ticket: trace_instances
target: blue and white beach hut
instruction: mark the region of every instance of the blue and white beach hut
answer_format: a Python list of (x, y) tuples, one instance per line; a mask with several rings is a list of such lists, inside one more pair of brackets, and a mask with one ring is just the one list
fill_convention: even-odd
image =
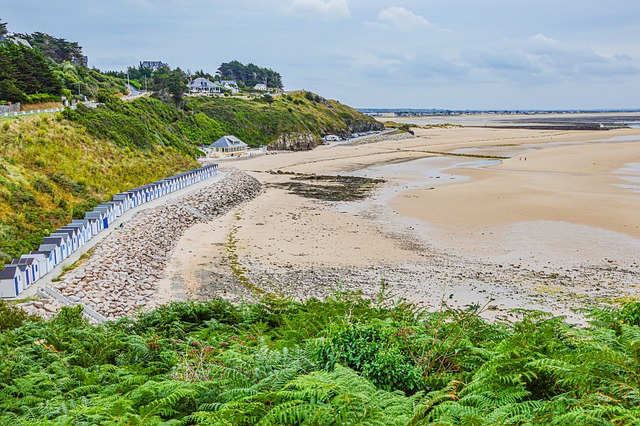
[(33, 252), (33, 251), (28, 254), (22, 255), (21, 259), (33, 258), (36, 263), (35, 272), (35, 279), (36, 281), (49, 272), (49, 262), (47, 256), (41, 253)]
[(0, 297), (5, 298), (13, 298), (18, 296), (24, 289), (22, 274), (17, 265), (5, 265), (5, 268), (0, 273)]
[(49, 245), (53, 246), (57, 248), (56, 253), (56, 257), (57, 261), (56, 264), (59, 263), (67, 257), (68, 253), (66, 249), (66, 245), (65, 241), (63, 237), (59, 236), (51, 237), (53, 236), (48, 236), (43, 239), (43, 245)]
[(74, 250), (73, 249), (73, 243), (70, 235), (66, 233), (59, 233), (55, 232), (51, 234), (47, 237), (59, 237), (63, 239), (63, 243), (62, 247), (64, 256), (63, 257), (65, 258), (69, 256)]
[(45, 256), (46, 262), (46, 272), (42, 272), (43, 275), (53, 270), (56, 264), (55, 251), (54, 249), (46, 249), (44, 246), (46, 245), (41, 245), (39, 250), (30, 252), (30, 255), (37, 255), (41, 254), (41, 255)]

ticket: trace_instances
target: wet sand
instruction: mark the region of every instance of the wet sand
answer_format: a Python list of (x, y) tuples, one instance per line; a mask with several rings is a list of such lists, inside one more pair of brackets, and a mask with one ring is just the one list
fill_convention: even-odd
[[(201, 298), (222, 296), (237, 300), (255, 297), (255, 290), (282, 293), (302, 298), (321, 297), (338, 288), (357, 289), (371, 295), (379, 291), (381, 280), (397, 295), (435, 309), (443, 301), (452, 306), (488, 305), (487, 316), (507, 318), (512, 307), (536, 308), (573, 316), (571, 309), (640, 295), (640, 195), (634, 163), (640, 162), (640, 130), (629, 129), (600, 132), (577, 132), (482, 128), (418, 129), (416, 138), (359, 145), (329, 145), (310, 152), (270, 155), (233, 163), (266, 184), (265, 193), (220, 219), (188, 230), (171, 255), (166, 275), (178, 294)], [(272, 171), (381, 177), (387, 181), (365, 201), (335, 202), (303, 198), (271, 184), (288, 182), (292, 175), (268, 173)], [(447, 153), (513, 157), (505, 159), (451, 156)]]

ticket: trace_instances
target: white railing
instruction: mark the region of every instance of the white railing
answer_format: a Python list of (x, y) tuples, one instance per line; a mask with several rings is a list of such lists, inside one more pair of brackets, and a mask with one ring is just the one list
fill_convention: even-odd
[(85, 305), (80, 302), (75, 302), (70, 299), (60, 292), (49, 286), (44, 286), (38, 289), (38, 294), (43, 297), (51, 299), (52, 298), (63, 304), (63, 305), (72, 307), (78, 305), (83, 305), (83, 316), (91, 321), (96, 324), (101, 324), (110, 320), (91, 308)]

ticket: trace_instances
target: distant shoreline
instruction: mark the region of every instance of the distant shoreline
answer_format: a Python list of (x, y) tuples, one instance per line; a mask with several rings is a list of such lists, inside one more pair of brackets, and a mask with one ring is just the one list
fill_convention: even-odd
[(392, 115), (374, 116), (379, 122), (392, 121), (405, 124), (414, 124), (419, 126), (446, 123), (471, 127), (529, 128), (540, 130), (605, 130), (613, 128), (640, 128), (640, 112), (622, 111), (612, 112), (583, 112), (577, 113), (573, 112), (553, 113), (523, 114), (474, 113), (451, 115)]
[(502, 110), (451, 110), (429, 109), (399, 109), (391, 108), (387, 109), (383, 108), (356, 108), (359, 112), (372, 116), (392, 114), (395, 116), (451, 116), (477, 115), (531, 115), (586, 114), (608, 114), (612, 113), (617, 114), (640, 113), (640, 108), (636, 109), (601, 109), (579, 110), (570, 109), (560, 110), (538, 110), (534, 109)]

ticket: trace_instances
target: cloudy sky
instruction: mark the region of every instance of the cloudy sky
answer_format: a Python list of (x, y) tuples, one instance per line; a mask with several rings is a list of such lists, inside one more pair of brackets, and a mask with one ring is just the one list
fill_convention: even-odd
[(143, 60), (162, 60), (174, 68), (215, 72), (220, 63), (235, 60), (270, 68), (281, 73), (287, 90), (306, 89), (357, 107), (480, 109), (555, 109), (640, 108), (640, 0), (631, 0), (295, 0), (0, 0), (0, 17), (14, 33), (40, 31), (81, 43), (91, 65), (102, 70), (122, 70)]

